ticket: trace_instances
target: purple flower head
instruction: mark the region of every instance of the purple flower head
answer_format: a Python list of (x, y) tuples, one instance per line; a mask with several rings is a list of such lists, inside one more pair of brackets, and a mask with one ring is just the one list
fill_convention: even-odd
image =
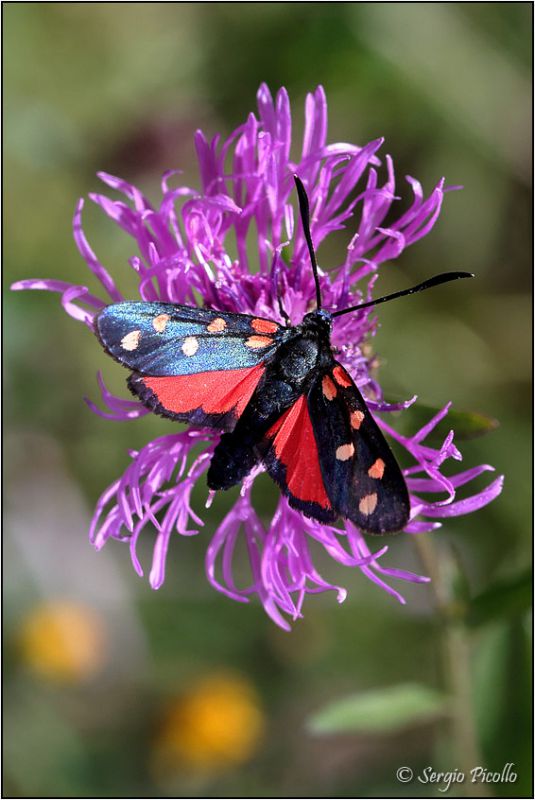
[[(333, 270), (319, 272), (323, 304), (331, 312), (370, 299), (378, 268), (431, 231), (439, 215), (446, 188), (441, 179), (427, 197), (417, 179), (407, 177), (412, 197), (410, 207), (386, 228), (383, 222), (397, 200), (393, 162), (387, 154), (380, 179), (379, 138), (361, 147), (343, 143), (327, 144), (327, 103), (322, 87), (307, 96), (302, 146), (294, 161), (291, 156), (292, 122), (287, 92), (281, 88), (274, 101), (265, 84), (258, 91), (258, 115), (252, 114), (225, 141), (196, 132), (195, 143), (200, 172), (200, 189), (176, 185), (176, 170), (163, 175), (160, 205), (153, 205), (135, 186), (103, 172), (98, 176), (120, 199), (93, 193), (89, 198), (135, 240), (137, 252), (128, 262), (138, 277), (140, 299), (195, 305), (200, 295), (206, 307), (273, 318), (282, 322), (279, 299), (294, 325), (315, 306), (315, 286), (302, 226), (294, 213), (294, 172), (302, 178), (310, 200), (312, 237), (317, 248), (332, 231), (348, 228), (348, 244), (343, 261)], [(427, 578), (384, 566), (387, 545), (371, 553), (360, 530), (347, 520), (342, 528), (324, 525), (297, 512), (281, 497), (272, 520), (261, 519), (252, 505), (251, 490), (261, 466), (245, 479), (238, 501), (221, 522), (206, 550), (207, 579), (220, 592), (243, 603), (256, 593), (268, 614), (281, 628), (289, 629), (287, 618), (300, 618), (305, 594), (334, 590), (340, 603), (347, 591), (323, 578), (314, 566), (310, 546), (315, 541), (336, 561), (359, 570), (402, 603), (404, 599), (384, 578), (423, 583)], [(89, 535), (98, 550), (111, 538), (127, 542), (135, 570), (144, 575), (136, 551), (139, 536), (155, 531), (149, 582), (156, 590), (164, 582), (167, 551), (172, 535), (196, 535), (204, 523), (189, 503), (193, 488), (207, 470), (219, 434), (192, 428), (167, 434), (130, 453), (130, 462), (122, 476), (106, 489), (97, 504)], [(440, 528), (440, 518), (470, 513), (487, 504), (501, 492), (502, 478), (497, 478), (481, 492), (456, 499), (457, 489), (493, 467), (483, 465), (446, 477), (441, 470), (446, 460), (462, 460), (451, 431), (439, 449), (424, 442), (448, 412), (449, 404), (412, 437), (401, 436), (382, 416), (375, 416), (380, 428), (406, 449), (412, 465), (404, 470), (411, 501), (411, 518), (404, 531), (416, 534)], [(416, 399), (389, 405), (371, 371), (375, 359), (366, 343), (377, 329), (373, 312), (364, 310), (335, 319), (332, 340), (339, 359), (353, 376), (374, 415), (408, 408)], [(82, 228), (83, 199), (79, 201), (74, 217), (74, 235), (79, 251), (103, 288), (103, 298), (90, 294), (86, 287), (52, 280), (23, 280), (14, 285), (14, 289), (42, 289), (59, 292), (65, 312), (93, 329), (93, 315), (106, 304), (124, 299), (116, 283), (90, 247)], [(135, 419), (149, 412), (137, 401), (114, 396), (97, 376), (104, 410), (88, 400), (91, 410), (109, 420)], [(249, 555), (250, 583), (238, 586), (234, 568), (235, 546), (244, 541)], [(201, 455), (189, 458), (199, 442), (204, 445)]]

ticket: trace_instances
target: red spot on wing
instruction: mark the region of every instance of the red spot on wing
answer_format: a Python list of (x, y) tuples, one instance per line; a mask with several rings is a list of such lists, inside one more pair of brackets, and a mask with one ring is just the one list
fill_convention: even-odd
[(262, 376), (264, 368), (261, 364), (250, 368), (205, 372), (185, 376), (147, 377), (143, 378), (143, 382), (154, 394), (159, 402), (166, 410), (179, 414), (184, 414), (201, 407), (206, 414), (221, 414), (233, 410), (236, 417), (240, 417), (252, 396)]
[(276, 457), (286, 468), (286, 480), (288, 488), (293, 495), (301, 501), (316, 503), (324, 508), (330, 509), (331, 505), (325, 489), (320, 467), (318, 451), (305, 397), (301, 396), (281, 417), (269, 430), (267, 436), (273, 439), (273, 446)]
[(352, 385), (352, 381), (350, 377), (341, 365), (337, 365), (333, 370), (333, 376), (339, 385), (346, 388)]
[(278, 324), (268, 320), (258, 318), (254, 318), (251, 323), (252, 328), (258, 333), (263, 334), (271, 334), (276, 332), (279, 328)]

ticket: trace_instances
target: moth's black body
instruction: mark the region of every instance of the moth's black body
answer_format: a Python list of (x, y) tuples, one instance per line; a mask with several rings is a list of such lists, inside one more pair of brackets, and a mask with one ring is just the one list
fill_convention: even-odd
[(331, 316), (327, 312), (319, 310), (305, 316), (301, 325), (288, 329), (284, 342), (279, 346), (276, 356), (267, 363), (266, 371), (248, 406), (232, 432), (224, 434), (215, 451), (208, 474), (208, 486), (214, 490), (227, 489), (240, 482), (262, 457), (266, 450), (262, 441), (267, 431), (300, 396), (309, 392), (314, 377), (323, 366), (326, 370), (333, 361), (330, 344)]
[(280, 417), (303, 393), (307, 392), (311, 377), (319, 362), (322, 343), (315, 329), (306, 323), (306, 318), (301, 326), (288, 329), (286, 339), (279, 347), (276, 357), (268, 361), (264, 375), (249, 404), (231, 432), (223, 434), (214, 454), (207, 476), (208, 486), (213, 490), (227, 489), (240, 482), (262, 458), (262, 441), (267, 431)]
[[(333, 317), (322, 309), (306, 315), (301, 324), (287, 330), (287, 337), (267, 366), (265, 374), (248, 406), (232, 431), (223, 434), (214, 454), (208, 473), (208, 486), (214, 490), (227, 489), (239, 483), (259, 461), (263, 461), (284, 494), (288, 485), (285, 465), (275, 454), (266, 433), (301, 396), (307, 397), (308, 412), (314, 427), (322, 475), (327, 493), (332, 504), (331, 508), (322, 508), (319, 503), (292, 498), (292, 504), (308, 515), (325, 522), (333, 522), (340, 516), (348, 518), (364, 529), (376, 533), (399, 530), (407, 522), (410, 508), (408, 494), (402, 474), (385, 440), (354, 383), (347, 387), (337, 386), (337, 396), (329, 401), (322, 391), (322, 378), (331, 375), (336, 367), (330, 340)], [(379, 455), (385, 463), (385, 471), (381, 483), (369, 477), (363, 467), (372, 465)], [(359, 500), (374, 493), (379, 495), (375, 512), (368, 515), (359, 511)], [(345, 462), (336, 458), (336, 445), (351, 442), (355, 448), (355, 456)], [(350, 427), (348, 410), (364, 412), (365, 420), (357, 432)], [(305, 462), (317, 455), (309, 450), (300, 453), (299, 457)]]
[[(104, 348), (123, 365), (134, 370), (127, 384), (149, 409), (170, 418), (224, 431), (212, 459), (207, 478), (209, 487), (218, 491), (238, 484), (258, 464), (262, 462), (292, 506), (323, 523), (333, 522), (339, 517), (347, 518), (364, 530), (376, 534), (398, 531), (408, 523), (410, 508), (409, 497), (403, 475), (380, 430), (349, 374), (335, 360), (330, 339), (333, 317), (390, 299), (384, 298), (332, 314), (322, 309), (317, 270), (308, 223), (308, 203), (301, 182), (296, 178), (303, 224), (315, 276), (318, 309), (306, 315), (299, 326), (285, 327), (276, 322), (251, 316), (163, 303), (119, 303), (106, 307), (96, 317), (96, 331)], [(468, 274), (450, 272), (397, 295), (406, 294)]]

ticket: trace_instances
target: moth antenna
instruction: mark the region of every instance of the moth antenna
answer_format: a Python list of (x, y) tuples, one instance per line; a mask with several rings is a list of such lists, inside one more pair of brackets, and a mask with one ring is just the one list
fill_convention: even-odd
[(315, 283), (316, 291), (317, 309), (321, 309), (322, 305), (317, 263), (310, 230), (310, 211), (308, 198), (303, 184), (299, 177), (294, 174), (294, 179), (297, 190), (301, 217), (303, 229), (309, 252)]
[(439, 274), (427, 280), (408, 289), (403, 290), (363, 303), (338, 311), (332, 312), (332, 317), (337, 317), (355, 311), (370, 307), (407, 295), (416, 293), (450, 281), (465, 278), (474, 278), (474, 274), (466, 272), (450, 272)]
[(275, 256), (272, 271), (272, 279), (274, 291), (276, 295), (277, 302), (280, 314), (287, 326), (291, 326), (291, 321), (282, 301), (281, 282), (282, 274), (281, 276), (280, 262), (279, 258)]

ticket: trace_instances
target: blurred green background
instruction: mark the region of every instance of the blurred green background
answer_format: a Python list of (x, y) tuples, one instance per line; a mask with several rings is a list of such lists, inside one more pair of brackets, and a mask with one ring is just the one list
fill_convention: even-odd
[[(4, 4), (4, 179), (5, 183), (4, 312), (6, 354), (5, 687), (5, 796), (440, 796), (440, 784), (398, 783), (396, 768), (459, 770), (460, 732), (439, 700), (451, 680), (465, 699), (463, 715), (481, 764), (494, 771), (514, 762), (518, 782), (453, 787), (449, 793), (525, 797), (531, 792), (530, 658), (531, 328), (531, 3), (139, 3)], [(95, 498), (125, 469), (127, 452), (172, 429), (156, 416), (118, 425), (91, 415), (81, 397), (96, 397), (95, 372), (102, 369), (110, 387), (120, 391), (125, 375), (103, 355), (90, 333), (63, 313), (55, 294), (8, 292), (12, 280), (48, 276), (94, 286), (72, 240), (71, 219), (77, 197), (100, 190), (97, 169), (125, 177), (157, 200), (160, 173), (180, 166), (186, 184), (197, 185), (192, 137), (196, 128), (227, 134), (255, 108), (255, 94), (261, 80), (290, 90), (296, 135), (300, 136), (305, 93), (322, 82), (329, 100), (329, 140), (363, 143), (382, 134), (395, 161), (399, 194), (406, 173), (420, 178), (427, 192), (442, 175), (465, 190), (447, 196), (440, 221), (430, 235), (382, 272), (380, 288), (391, 292), (439, 271), (467, 269), (478, 279), (384, 307), (375, 347), (382, 360), (381, 379), (388, 396), (417, 394), (433, 408), (451, 399), (459, 410), (477, 411), (501, 421), (496, 431), (461, 444), (466, 466), (489, 462), (507, 476), (503, 496), (478, 514), (448, 521), (432, 541), (456, 622), (437, 615), (432, 591), (427, 586), (400, 587), (409, 603), (403, 608), (356, 572), (339, 569), (317, 554), (320, 570), (351, 592), (341, 607), (331, 595), (307, 599), (304, 618), (288, 636), (270, 622), (257, 602), (240, 606), (212, 591), (203, 574), (203, 553), (226, 502), (215, 502), (200, 536), (172, 542), (165, 586), (156, 593), (133, 573), (126, 547), (113, 541), (98, 555), (86, 541)], [(92, 205), (86, 203), (85, 228), (95, 252), (128, 292), (126, 258), (134, 254), (133, 243)], [(388, 565), (422, 569), (413, 540), (406, 536), (389, 541)], [(322, 249), (323, 264), (339, 255), (349, 233)], [(335, 709), (316, 715), (337, 700), (351, 717), (343, 732)], [(448, 669), (444, 648), (459, 655)], [(343, 698), (357, 695), (353, 712)]]

